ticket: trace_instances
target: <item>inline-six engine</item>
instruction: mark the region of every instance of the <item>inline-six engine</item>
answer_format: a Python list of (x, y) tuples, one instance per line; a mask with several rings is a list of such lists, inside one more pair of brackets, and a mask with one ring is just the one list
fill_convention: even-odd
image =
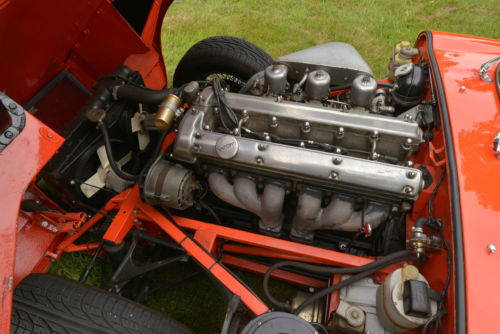
[(252, 77), (239, 93), (228, 92), (217, 78), (209, 85), (201, 89), (196, 81), (183, 87), (184, 99), (191, 103), (180, 119), (176, 140), (169, 158), (159, 160), (150, 168), (144, 184), (144, 195), (149, 202), (179, 209), (185, 209), (193, 204), (193, 190), (198, 182), (206, 182), (214, 195), (225, 202), (259, 216), (259, 228), (262, 232), (278, 234), (283, 230), (285, 201), (296, 207), (290, 221), (290, 236), (298, 240), (312, 241), (316, 230), (333, 230), (369, 234), (396, 212), (403, 212), (419, 195), (424, 186), (424, 171), (414, 167), (410, 159), (424, 140), (420, 124), (427, 119), (426, 108), (419, 104), (426, 84), (422, 67), (411, 63), (397, 67), (394, 72), (395, 84), (374, 81), (371, 70), (354, 48), (346, 43), (328, 43), (279, 58), (275, 63)]

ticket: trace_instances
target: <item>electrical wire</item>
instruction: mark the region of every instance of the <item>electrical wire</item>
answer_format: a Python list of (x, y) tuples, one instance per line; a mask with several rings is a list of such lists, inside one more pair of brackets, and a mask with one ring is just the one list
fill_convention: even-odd
[[(283, 261), (276, 263), (270, 267), (264, 276), (263, 286), (265, 294), (271, 302), (273, 304), (281, 309), (290, 310), (290, 306), (289, 303), (279, 301), (272, 296), (269, 290), (269, 279), (271, 275), (276, 269), (284, 267), (292, 267), (312, 272), (331, 275), (334, 274), (367, 274), (367, 276), (391, 264), (400, 262), (406, 259), (411, 260), (415, 258), (411, 250), (403, 250), (388, 255), (371, 263), (362, 266), (354, 267), (331, 267), (312, 264), (293, 261)], [(366, 276), (363, 276), (358, 279), (349, 280), (350, 278), (341, 282), (342, 286), (337, 289), (339, 289)], [(302, 309), (314, 301), (308, 302), (308, 299), (298, 307)], [(334, 286), (327, 288), (312, 296), (317, 299), (322, 297), (314, 297), (317, 295)], [(346, 283), (342, 283), (342, 282), (349, 281)]]

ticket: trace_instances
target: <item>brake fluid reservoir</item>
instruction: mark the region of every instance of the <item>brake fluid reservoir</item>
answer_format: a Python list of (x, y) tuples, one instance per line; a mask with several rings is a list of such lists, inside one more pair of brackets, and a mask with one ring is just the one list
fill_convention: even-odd
[(428, 282), (415, 266), (410, 265), (406, 265), (402, 268), (398, 269), (385, 278), (385, 282), (377, 289), (377, 299), (376, 306), (378, 318), (383, 327), (392, 332), (405, 332), (424, 325), (430, 317), (436, 314), (437, 310), (437, 302), (429, 297), (428, 292), (430, 288)]

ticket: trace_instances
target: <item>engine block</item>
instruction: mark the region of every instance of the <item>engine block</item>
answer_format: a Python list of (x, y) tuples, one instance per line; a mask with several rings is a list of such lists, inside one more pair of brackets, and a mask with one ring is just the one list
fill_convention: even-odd
[[(281, 213), (285, 193), (296, 190), (298, 197), (297, 213), (294, 219), (292, 234), (296, 237), (311, 239), (313, 230), (328, 229), (356, 231), (364, 224), (375, 228), (388, 217), (392, 203), (416, 199), (423, 188), (423, 173), (408, 162), (412, 154), (417, 151), (422, 140), (422, 132), (417, 123), (405, 121), (394, 117), (370, 114), (354, 108), (348, 112), (316, 102), (306, 103), (287, 101), (274, 97), (266, 97), (229, 93), (225, 94), (228, 105), (240, 119), (238, 128), (229, 133), (220, 127), (218, 105), (212, 88), (208, 87), (201, 92), (197, 100), (185, 114), (179, 126), (172, 157), (180, 162), (209, 166), (208, 181), (212, 192), (226, 202), (254, 213), (261, 218), (260, 226), (263, 230), (278, 232), (281, 228)], [(362, 210), (356, 209), (355, 201), (357, 197), (370, 198)], [(256, 189), (256, 176), (268, 180), (263, 190)], [(322, 205), (325, 192), (333, 193), (326, 208)], [(245, 129), (262, 134), (262, 139), (245, 135)], [(231, 182), (228, 170), (234, 175)]]

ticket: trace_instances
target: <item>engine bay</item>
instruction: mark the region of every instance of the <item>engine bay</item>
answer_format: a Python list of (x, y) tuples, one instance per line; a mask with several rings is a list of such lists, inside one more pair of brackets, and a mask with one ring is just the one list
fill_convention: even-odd
[[(77, 115), (62, 131), (66, 141), (40, 174), (37, 185), (65, 210), (99, 213), (105, 203), (126, 190), (138, 185), (140, 197), (144, 202), (176, 216), (215, 224), (301, 244), (363, 257), (385, 257), (388, 265), (405, 261), (424, 262), (432, 251), (449, 250), (439, 224), (429, 207), (430, 218), (423, 215), (427, 201), (431, 202), (444, 177), (438, 152), (431, 152), (434, 131), (441, 125), (428, 63), (419, 49), (403, 42), (395, 46), (390, 60), (388, 79), (376, 81), (372, 71), (353, 46), (345, 43), (331, 42), (278, 58), (264, 70), (251, 77), (239, 91), (232, 91), (223, 79), (216, 77), (209, 81), (192, 81), (168, 90), (153, 90), (145, 87), (141, 74), (124, 65), (95, 83), (93, 94)], [(405, 332), (427, 325), (443, 312), (444, 293), (432, 289), (430, 282), (443, 281), (406, 263), (378, 282), (367, 275), (347, 286), (353, 272), (340, 272), (345, 288), (340, 289), (333, 327), (343, 333), (380, 333)], [(297, 307), (276, 303), (278, 308), (293, 310), (304, 319), (305, 304), (297, 302)], [(244, 329), (249, 333), (257, 333), (251, 321)], [(324, 318), (310, 318), (309, 322), (328, 323)]]

